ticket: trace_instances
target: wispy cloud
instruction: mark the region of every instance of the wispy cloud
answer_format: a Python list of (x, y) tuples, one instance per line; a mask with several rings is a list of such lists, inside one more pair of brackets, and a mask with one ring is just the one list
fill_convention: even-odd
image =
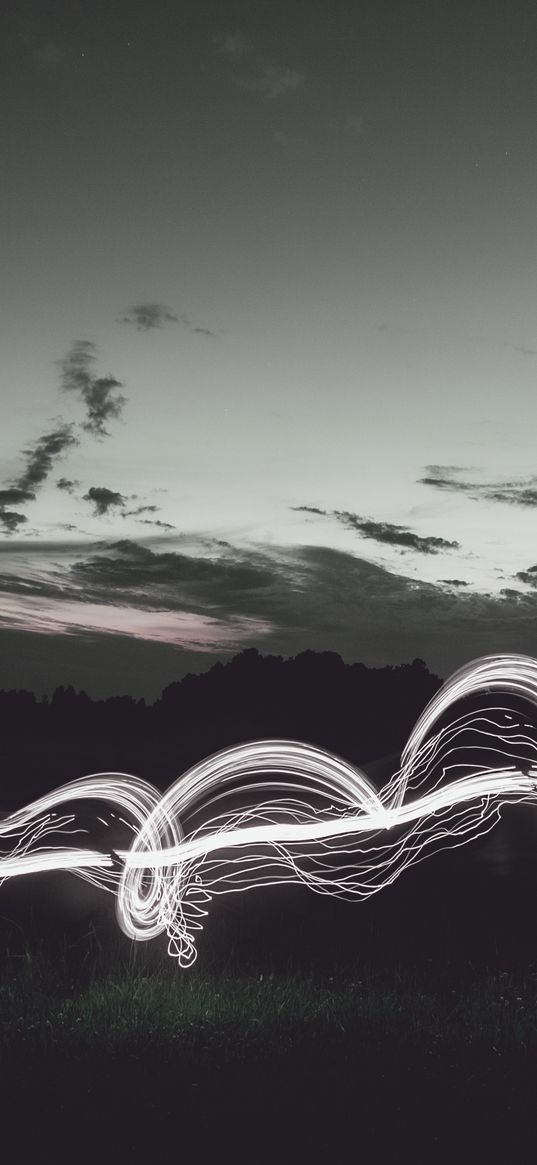
[(14, 481), (0, 489), (0, 525), (4, 533), (11, 534), (27, 521), (27, 517), (18, 511), (9, 508), (14, 505), (21, 505), (35, 501), (37, 491), (47, 478), (58, 460), (72, 447), (79, 443), (73, 431), (74, 426), (58, 420), (55, 426), (22, 451), (21, 455), (25, 462), (25, 467)]
[(195, 326), (191, 325), (191, 329), (192, 333), (212, 338), (218, 338), (218, 334), (210, 328), (203, 326)]
[(135, 508), (127, 511), (126, 512), (125, 516), (135, 516), (146, 513), (155, 513), (159, 511), (160, 507), (154, 504), (143, 504)]
[(405, 549), (411, 549), (424, 554), (435, 554), (442, 550), (460, 549), (460, 544), (456, 541), (450, 541), (438, 536), (421, 536), (399, 525), (385, 522), (376, 522), (348, 512), (334, 511), (334, 515), (342, 524), (367, 538), (377, 542)]
[(294, 506), (292, 510), (336, 519), (341, 524), (368, 539), (405, 550), (413, 550), (423, 554), (434, 554), (446, 550), (456, 550), (460, 548), (460, 544), (456, 541), (450, 541), (437, 536), (421, 536), (402, 526), (386, 522), (378, 522), (371, 519), (364, 518), (352, 512), (335, 510), (330, 511), (311, 506)]
[(138, 331), (147, 331), (160, 328), (169, 323), (177, 324), (180, 317), (164, 304), (148, 302), (133, 305), (128, 308), (124, 316), (120, 318), (119, 322), (134, 326)]
[(145, 525), (149, 525), (163, 529), (168, 530), (172, 530), (176, 528), (173, 525), (167, 522), (157, 519), (153, 520), (149, 519), (140, 519), (140, 523)]
[(174, 324), (182, 326), (194, 334), (217, 338), (217, 333), (208, 327), (201, 325), (196, 325), (184, 314), (178, 315), (165, 305), (159, 303), (147, 302), (133, 305), (129, 307), (124, 315), (118, 318), (117, 322), (135, 327), (137, 331), (146, 332), (161, 328), (168, 324)]
[(306, 82), (305, 73), (295, 67), (269, 60), (250, 43), (242, 33), (236, 32), (215, 37), (216, 53), (230, 65), (230, 75), (233, 83), (237, 88), (259, 95), (267, 101), (272, 102), (302, 89)]
[(234, 82), (238, 88), (254, 93), (258, 93), (269, 102), (304, 88), (306, 78), (304, 73), (294, 68), (276, 65), (263, 65), (248, 75), (235, 75)]
[(237, 60), (243, 58), (253, 52), (253, 47), (251, 43), (241, 31), (235, 31), (215, 36), (214, 41), (216, 48), (216, 52), (226, 57)]
[(442, 491), (465, 494), (474, 501), (483, 500), (527, 507), (537, 507), (537, 475), (529, 478), (480, 483), (463, 479), (458, 475), (463, 471), (457, 467), (427, 466), (425, 475), (418, 482)]
[(56, 427), (39, 437), (36, 441), (23, 451), (22, 455), (26, 461), (26, 467), (15, 482), (15, 488), (24, 492), (32, 491), (45, 481), (57, 461), (63, 456), (66, 451), (79, 443), (74, 433), (74, 425), (69, 423), (59, 422)]
[(127, 398), (116, 390), (122, 387), (121, 382), (111, 375), (100, 377), (92, 375), (97, 356), (97, 346), (90, 341), (80, 340), (75, 343), (65, 357), (59, 362), (62, 373), (62, 387), (65, 392), (77, 394), (86, 406), (86, 418), (82, 425), (83, 430), (99, 438), (110, 436), (106, 427), (108, 421), (118, 419), (121, 415)]

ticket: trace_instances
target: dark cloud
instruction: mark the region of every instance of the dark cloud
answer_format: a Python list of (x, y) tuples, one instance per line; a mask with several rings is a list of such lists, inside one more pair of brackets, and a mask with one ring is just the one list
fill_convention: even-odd
[(20, 504), (30, 501), (35, 500), (35, 493), (31, 490), (14, 485), (0, 490), (0, 528), (2, 528), (4, 533), (10, 534), (15, 532), (21, 524), (24, 524), (27, 520), (26, 516), (20, 512), (9, 509), (8, 507), (13, 505)]
[(23, 456), (26, 461), (26, 469), (20, 474), (15, 483), (15, 488), (27, 492), (40, 485), (45, 481), (57, 460), (68, 450), (79, 443), (73, 431), (74, 425), (61, 422), (53, 429), (41, 437), (32, 445), (23, 451)]
[(0, 526), (3, 526), (5, 532), (12, 533), (16, 531), (20, 525), (27, 522), (27, 517), (23, 514), (17, 512), (4, 509), (0, 509)]
[(125, 511), (125, 517), (130, 516), (136, 516), (140, 514), (147, 513), (154, 513), (158, 512), (160, 508), (156, 505), (152, 504), (144, 504), (132, 510)]
[(164, 529), (171, 530), (176, 528), (171, 524), (158, 519), (157, 520), (141, 519), (141, 524), (149, 525), (157, 527)]
[(428, 466), (426, 475), (418, 480), (420, 484), (424, 484), (445, 491), (457, 493), (465, 493), (473, 500), (484, 500), (528, 507), (537, 507), (537, 476), (524, 480), (516, 480), (496, 482), (478, 483), (460, 479), (456, 474), (461, 471), (455, 467)]
[(161, 327), (168, 323), (180, 323), (179, 318), (168, 306), (158, 303), (149, 302), (132, 305), (118, 322), (125, 323), (133, 326), (140, 331), (147, 331)]
[(537, 587), (537, 566), (532, 566), (523, 571), (517, 572), (514, 577), (518, 580), (532, 587)]
[(61, 477), (56, 483), (57, 488), (62, 491), (66, 492), (70, 494), (74, 494), (76, 489), (80, 486), (80, 482), (77, 480), (72, 480), (65, 477)]
[(148, 331), (160, 328), (166, 324), (171, 323), (180, 324), (192, 333), (212, 338), (218, 338), (217, 333), (206, 326), (194, 325), (190, 319), (184, 315), (179, 316), (172, 312), (166, 305), (155, 303), (143, 303), (131, 306), (124, 316), (120, 318), (117, 322), (133, 326), (139, 331)]
[(83, 500), (90, 502), (92, 504), (95, 516), (102, 516), (106, 514), (111, 510), (125, 507), (126, 501), (125, 497), (118, 492), (110, 490), (106, 487), (91, 487), (85, 495), (83, 495)]
[(334, 515), (342, 524), (367, 538), (377, 542), (412, 550), (426, 554), (435, 554), (442, 550), (459, 549), (459, 543), (436, 536), (423, 537), (398, 525), (384, 522), (376, 522), (362, 518), (355, 514), (347, 512), (334, 511)]
[(348, 528), (352, 529), (364, 537), (382, 543), (427, 554), (435, 554), (442, 550), (460, 549), (459, 543), (455, 541), (449, 541), (437, 536), (422, 537), (401, 526), (385, 522), (376, 522), (346, 511), (328, 511), (312, 506), (296, 506), (291, 508), (295, 511), (321, 516), (332, 517)]
[(62, 386), (65, 391), (77, 394), (86, 406), (86, 418), (82, 425), (83, 429), (94, 436), (101, 437), (109, 436), (106, 426), (107, 421), (117, 419), (121, 416), (127, 397), (116, 391), (123, 386), (114, 376), (97, 377), (92, 374), (97, 357), (97, 348), (92, 342), (83, 340), (75, 343), (66, 356), (59, 362), (62, 372)]
[(15, 486), (0, 489), (0, 510), (10, 505), (21, 504), (26, 502), (35, 500), (35, 492)]
[(455, 578), (451, 579), (439, 579), (437, 582), (452, 586), (460, 587), (468, 585), (467, 581)]
[(174, 610), (181, 609), (186, 605), (188, 609), (201, 611), (226, 609), (234, 595), (246, 601), (246, 592), (263, 590), (273, 582), (275, 576), (266, 559), (256, 560), (256, 556), (232, 554), (215, 557), (197, 557), (173, 551), (157, 552), (128, 539), (106, 544), (100, 553), (71, 567), (70, 577), (78, 583), (83, 582), (86, 596), (93, 595), (95, 600), (109, 601), (113, 593), (115, 601), (133, 602), (142, 606), (157, 606)]
[(120, 418), (127, 397), (114, 391), (122, 386), (113, 376), (99, 378), (93, 381), (90, 391), (85, 397), (87, 408), (87, 417), (82, 426), (84, 430), (97, 437), (104, 437), (109, 435), (104, 422)]
[(432, 486), (438, 489), (442, 489), (454, 492), (467, 492), (473, 489), (470, 483), (463, 482), (450, 478), (429, 475), (422, 478), (418, 479), (418, 483)]
[[(501, 652), (537, 653), (537, 594), (507, 590), (496, 596), (478, 594), (465, 588), (427, 583), (390, 571), (350, 554), (324, 547), (279, 548), (270, 546), (247, 551), (214, 544), (205, 553), (192, 556), (172, 551), (159, 552), (127, 539), (98, 545), (90, 556), (80, 543), (76, 549), (77, 561), (65, 565), (65, 560), (41, 577), (0, 575), (0, 590), (18, 599), (24, 612), (24, 598), (35, 595), (62, 603), (68, 599), (91, 603), (148, 611), (208, 614), (231, 626), (236, 619), (252, 618), (252, 632), (240, 640), (286, 656), (309, 649), (339, 651), (343, 658), (377, 666), (422, 657), (438, 673), (445, 676), (462, 663), (479, 655)], [(106, 681), (118, 647), (128, 636), (103, 637), (101, 665)], [(72, 630), (72, 642), (85, 645), (90, 637)], [(221, 640), (216, 637), (214, 659), (221, 650)], [(142, 680), (133, 675), (128, 685), (141, 685)], [(268, 631), (258, 636), (259, 619)], [(147, 645), (147, 659), (153, 658)]]

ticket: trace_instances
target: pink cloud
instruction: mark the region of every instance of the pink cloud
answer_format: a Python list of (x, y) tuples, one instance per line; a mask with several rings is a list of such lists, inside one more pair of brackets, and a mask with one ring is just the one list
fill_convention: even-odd
[(4, 594), (0, 598), (0, 625), (5, 622), (10, 628), (38, 633), (74, 635), (80, 632), (95, 631), (101, 633), (129, 635), (135, 638), (173, 644), (190, 650), (203, 652), (236, 647), (244, 642), (270, 633), (273, 626), (266, 620), (232, 615), (226, 620), (187, 611), (146, 610), (132, 607), (80, 602), (50, 598)]

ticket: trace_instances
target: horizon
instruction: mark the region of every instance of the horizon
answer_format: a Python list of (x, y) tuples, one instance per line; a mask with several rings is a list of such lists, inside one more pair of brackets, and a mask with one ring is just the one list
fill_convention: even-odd
[(93, 703), (125, 698), (149, 707), (157, 703), (168, 689), (190, 678), (201, 678), (208, 675), (216, 668), (225, 668), (245, 656), (254, 657), (262, 662), (270, 660), (285, 664), (297, 661), (305, 656), (313, 656), (319, 661), (328, 656), (340, 662), (344, 669), (363, 668), (367, 671), (395, 671), (418, 666), (424, 669), (433, 680), (437, 679), (443, 684), (447, 677), (439, 676), (431, 670), (426, 662), (419, 657), (396, 664), (374, 665), (367, 665), (358, 660), (346, 661), (336, 652), (307, 649), (292, 656), (285, 656), (262, 652), (253, 647), (244, 648), (233, 656), (222, 660), (212, 660), (206, 669), (196, 672), (188, 671), (165, 684), (159, 693), (151, 698), (131, 692), (92, 693), (83, 688), (70, 683), (62, 683), (46, 691), (24, 688), (0, 688), (0, 696), (24, 694), (32, 695), (37, 703), (49, 703), (57, 693), (72, 693), (77, 696), (85, 696)]

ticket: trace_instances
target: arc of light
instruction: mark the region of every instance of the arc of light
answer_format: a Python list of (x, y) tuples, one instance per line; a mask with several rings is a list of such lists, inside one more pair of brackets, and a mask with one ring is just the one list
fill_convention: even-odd
[[(148, 939), (168, 930), (170, 949), (184, 966), (196, 958), (192, 931), (200, 928), (210, 893), (223, 893), (276, 881), (302, 880), (319, 892), (365, 897), (388, 884), (412, 861), (418, 861), (436, 841), (462, 844), (491, 827), (507, 801), (537, 801), (537, 746), (535, 735), (517, 735), (506, 710), (493, 709), (508, 721), (501, 724), (485, 712), (458, 717), (431, 736), (440, 718), (459, 700), (487, 689), (517, 694), (537, 708), (537, 661), (524, 656), (487, 656), (458, 670), (431, 701), (419, 718), (402, 753), (401, 766), (379, 793), (361, 770), (330, 753), (299, 742), (270, 740), (234, 746), (202, 761), (177, 780), (163, 796), (147, 782), (123, 773), (93, 774), (61, 787), (0, 822), (0, 838), (15, 840), (11, 852), (0, 860), (0, 880), (43, 870), (68, 869), (99, 886), (115, 891), (118, 920), (125, 933), (136, 939)], [(74, 816), (54, 817), (59, 806), (82, 800), (102, 800), (123, 811), (133, 832), (132, 845), (113, 856), (89, 849), (48, 848), (43, 844), (54, 832), (66, 832)], [(502, 765), (493, 767), (465, 766), (476, 770), (442, 784), (441, 780), (459, 766), (450, 761), (460, 735), (470, 726), (489, 749), (502, 755)], [(184, 834), (188, 821), (230, 793), (237, 792), (258, 798), (255, 807), (229, 811)], [(331, 880), (326, 861), (336, 853), (354, 863), (345, 874)], [(531, 749), (532, 761), (520, 767), (520, 748)], [(270, 865), (286, 869), (282, 877), (269, 878)], [(430, 776), (431, 789), (414, 796)], [(306, 872), (296, 864), (305, 857), (311, 864)], [(264, 858), (255, 854), (256, 846), (266, 849)], [(395, 826), (408, 831), (395, 839)], [(359, 839), (369, 834), (365, 850)], [(313, 807), (320, 799), (323, 809)]]

